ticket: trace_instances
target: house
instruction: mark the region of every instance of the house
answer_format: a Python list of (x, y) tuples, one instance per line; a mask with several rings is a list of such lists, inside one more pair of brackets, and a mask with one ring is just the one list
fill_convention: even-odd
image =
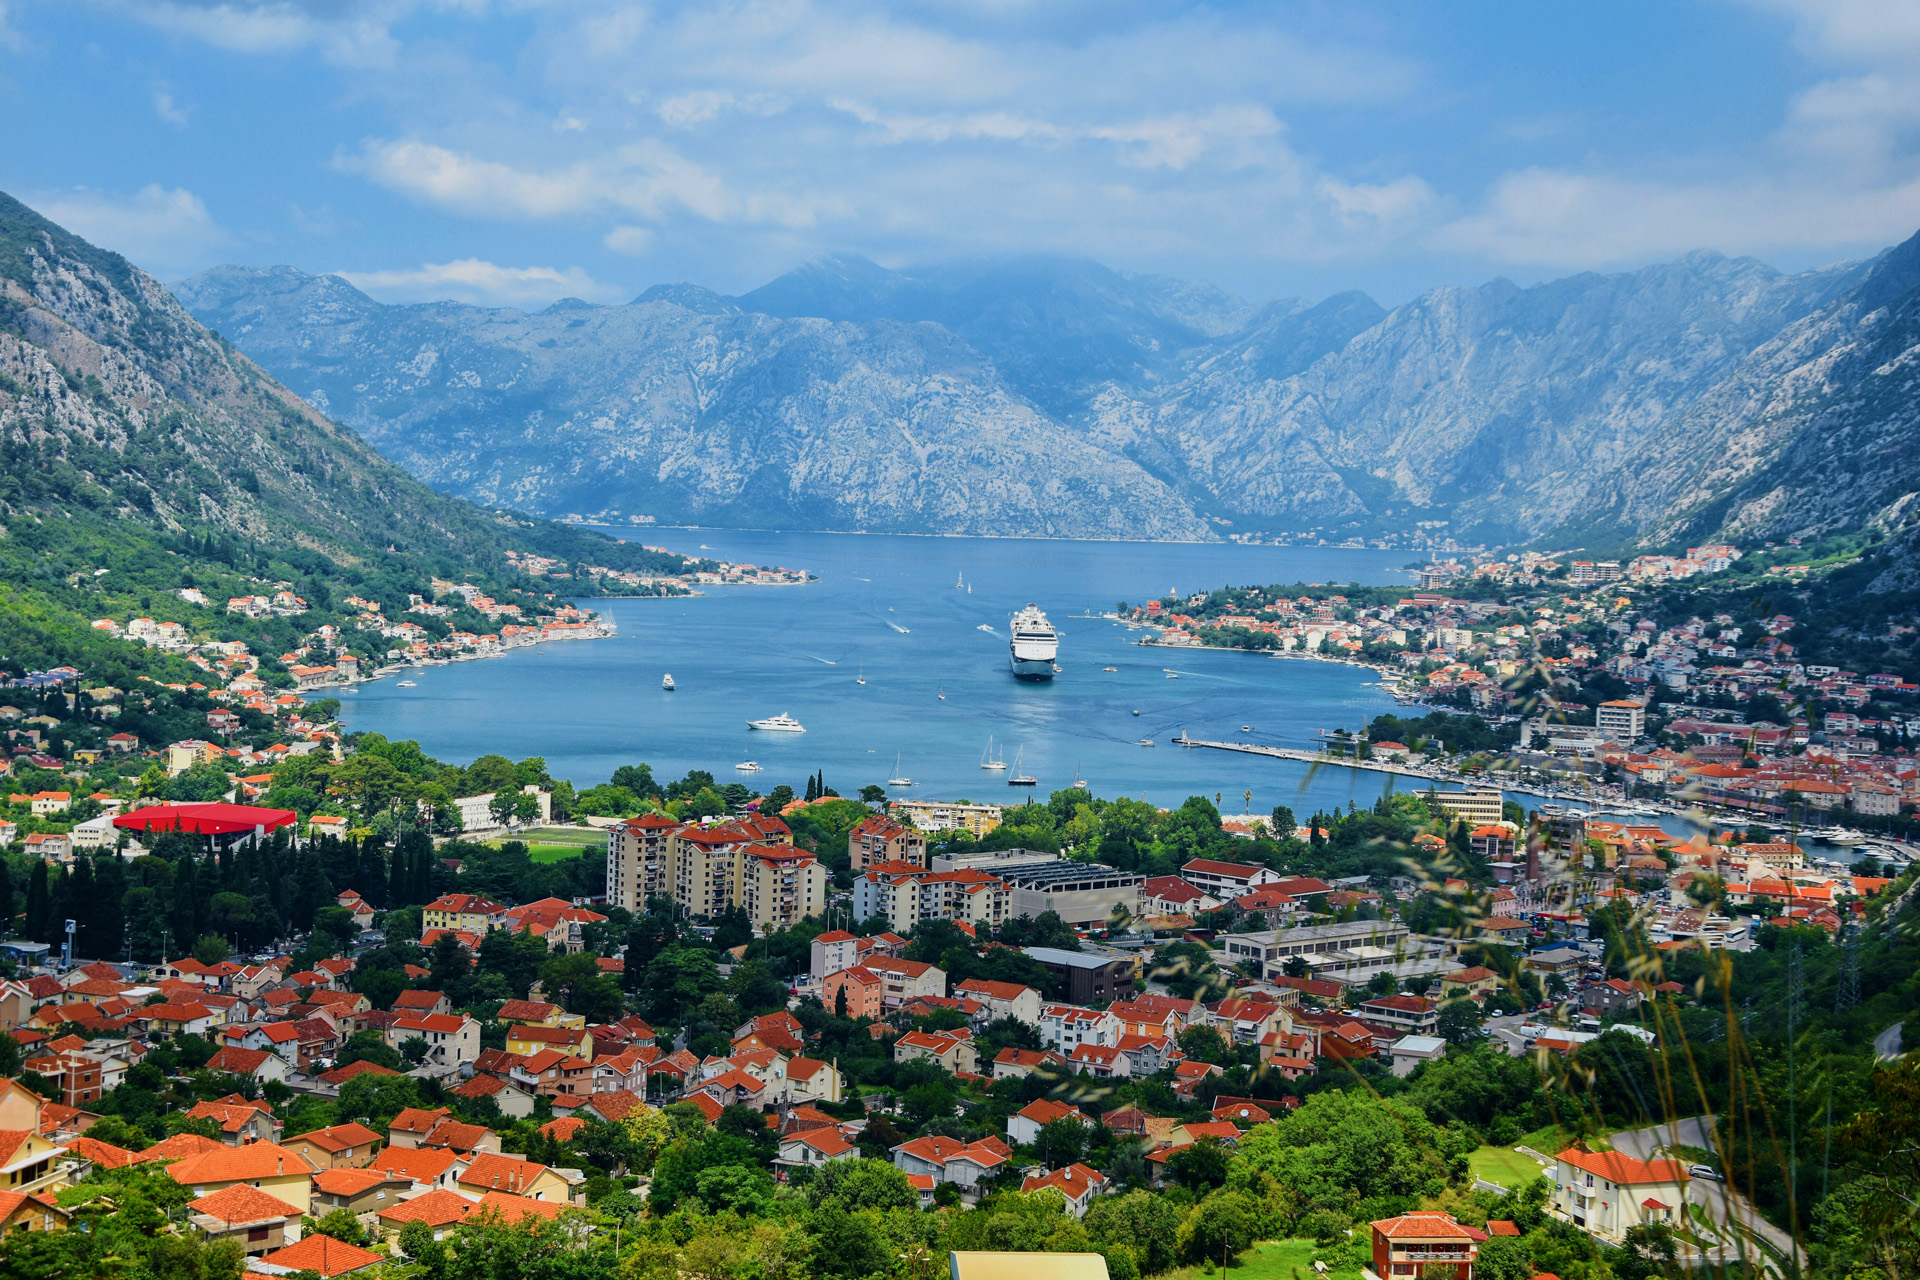
[(1045, 1190), (1057, 1192), (1065, 1198), (1068, 1212), (1077, 1219), (1083, 1217), (1092, 1198), (1107, 1186), (1108, 1180), (1104, 1175), (1088, 1166), (1077, 1163), (1040, 1175), (1024, 1177), (1021, 1188), (1024, 1194)]
[(1062, 1074), (1067, 1068), (1065, 1057), (1057, 1053), (1044, 1050), (1027, 1050), (1011, 1047), (1001, 1049), (993, 1061), (993, 1080), (1023, 1077), (1038, 1069)]
[(1440, 977), (1442, 1001), (1460, 997), (1481, 999), (1498, 991), (1502, 981), (1500, 973), (1484, 966), (1473, 966), (1468, 968), (1444, 974)]
[(947, 1032), (908, 1032), (895, 1041), (892, 1054), (897, 1063), (923, 1058), (934, 1061), (953, 1074), (973, 1074), (977, 1065), (977, 1052), (971, 1041), (971, 1032), (962, 1030)]
[(68, 1211), (47, 1200), (15, 1191), (0, 1192), (0, 1236), (11, 1235), (17, 1231), (46, 1231), (62, 1229), (67, 1225), (70, 1215)]
[(880, 975), (863, 966), (829, 972), (823, 980), (823, 1004), (830, 1010), (852, 1019), (877, 1019), (883, 1015), (886, 984)]
[(936, 1183), (951, 1183), (960, 1187), (963, 1195), (972, 1196), (981, 1180), (1006, 1163), (1011, 1151), (1004, 1143), (989, 1137), (969, 1145), (945, 1136), (930, 1136), (915, 1139), (892, 1148), (893, 1163), (910, 1176), (921, 1175), (933, 1178)]
[(926, 996), (945, 996), (947, 988), (947, 974), (930, 963), (913, 961), (890, 955), (873, 955), (866, 960), (862, 967), (880, 978), (883, 985), (883, 1005), (889, 1008), (896, 1007), (913, 999)]
[(243, 1182), (238, 1182), (192, 1201), (188, 1207), (189, 1221), (211, 1241), (231, 1240), (240, 1243), (249, 1257), (257, 1257), (278, 1249), (298, 1238), (302, 1211), (274, 1195)]
[(1423, 998), (1409, 995), (1392, 995), (1363, 1001), (1357, 1010), (1361, 1017), (1401, 1030), (1418, 1034), (1430, 1034), (1437, 1028), (1438, 1008), (1434, 1003)]
[(483, 1097), (492, 1097), (501, 1114), (513, 1119), (522, 1119), (532, 1116), (536, 1106), (536, 1094), (516, 1081), (485, 1074), (477, 1074), (451, 1091), (454, 1095), (476, 1102)]
[(313, 1178), (312, 1210), (317, 1217), (336, 1208), (344, 1208), (358, 1215), (375, 1212), (399, 1201), (403, 1192), (411, 1192), (415, 1186), (411, 1179), (399, 1177), (389, 1172), (370, 1168), (333, 1168), (320, 1170)]
[(479, 1024), (468, 1015), (428, 1015), (402, 1015), (386, 1029), (385, 1040), (393, 1049), (403, 1050), (408, 1041), (418, 1038), (427, 1044), (423, 1064), (451, 1069), (473, 1061), (479, 1055), (481, 1034)]
[(467, 1217), (480, 1210), (479, 1202), (445, 1188), (437, 1188), (378, 1212), (379, 1229), (389, 1244), (396, 1244), (401, 1230), (408, 1223), (417, 1221), (427, 1225), (436, 1241), (443, 1239)]
[(1181, 867), (1179, 879), (1223, 902), (1236, 899), (1261, 886), (1278, 882), (1286, 877), (1269, 868), (1197, 858)]
[(495, 1019), (503, 1023), (533, 1025), (551, 1028), (586, 1028), (587, 1021), (584, 1015), (567, 1013), (561, 1006), (546, 1002), (527, 1000), (508, 1000), (502, 1004)]
[(1371, 1223), (1372, 1272), (1379, 1277), (1411, 1277), (1415, 1280), (1469, 1280), (1478, 1251), (1478, 1235), (1446, 1213), (1421, 1211)]
[(1222, 904), (1221, 900), (1177, 876), (1155, 876), (1144, 879), (1141, 888), (1142, 911), (1149, 916), (1196, 916), (1218, 909)]
[(972, 979), (955, 986), (955, 996), (979, 1002), (985, 1009), (981, 1022), (986, 1023), (1009, 1017), (1024, 1024), (1038, 1027), (1042, 1001), (1040, 993), (1022, 984)]
[(515, 1156), (496, 1153), (485, 1153), (476, 1156), (456, 1180), (461, 1193), (476, 1196), (496, 1190), (550, 1203), (567, 1203), (572, 1195), (571, 1184), (553, 1169)]
[(537, 1024), (514, 1024), (507, 1027), (505, 1047), (509, 1053), (528, 1055), (549, 1049), (565, 1055), (591, 1060), (593, 1037), (584, 1027), (567, 1027)]
[(1628, 1230), (1638, 1225), (1673, 1224), (1685, 1218), (1689, 1177), (1682, 1162), (1670, 1160), (1641, 1161), (1617, 1152), (1593, 1152), (1578, 1144), (1557, 1154), (1552, 1206), (1592, 1235), (1619, 1244)]
[(1055, 1004), (1043, 1007), (1039, 1023), (1041, 1040), (1050, 1048), (1064, 1057), (1070, 1055), (1073, 1049), (1083, 1043), (1101, 1047), (1116, 1046), (1121, 1034), (1122, 1022), (1109, 1011), (1099, 1011), (1076, 1006)]
[(1643, 996), (1642, 986), (1631, 981), (1615, 978), (1610, 978), (1584, 989), (1580, 995), (1583, 1010), (1601, 1013), (1609, 1013), (1636, 1008), (1641, 1004)]
[(1047, 1124), (1064, 1119), (1085, 1119), (1076, 1108), (1047, 1099), (1041, 1099), (1029, 1104), (1008, 1118), (1006, 1128), (1009, 1139), (1016, 1145), (1031, 1145), (1038, 1139), (1040, 1132)]
[(262, 1256), (259, 1260), (264, 1266), (278, 1268), (272, 1274), (312, 1272), (326, 1280), (360, 1271), (384, 1260), (384, 1256), (327, 1235), (316, 1232), (295, 1243)]
[(881, 815), (875, 815), (860, 822), (849, 833), (848, 844), (854, 872), (858, 872), (875, 865), (890, 863), (906, 863), (921, 867), (927, 866), (927, 838), (914, 826), (901, 824)]
[(823, 1126), (795, 1131), (779, 1139), (775, 1168), (784, 1176), (788, 1176), (793, 1168), (818, 1168), (832, 1161), (859, 1157), (859, 1149), (845, 1138), (837, 1128)]
[(405, 1015), (450, 1015), (453, 1011), (447, 996), (442, 992), (418, 990), (407, 990), (400, 993), (394, 1000), (391, 1008), (393, 1013)]
[(372, 1163), (384, 1145), (381, 1135), (355, 1121), (312, 1131), (285, 1139), (281, 1145), (299, 1153), (319, 1170), (361, 1168)]
[(234, 1147), (260, 1142), (272, 1143), (279, 1137), (280, 1121), (273, 1114), (271, 1106), (263, 1100), (250, 1101), (236, 1094), (217, 1100), (199, 1102), (186, 1113), (188, 1119), (211, 1119), (220, 1127), (223, 1144)]
[(1448, 1043), (1441, 1037), (1415, 1034), (1403, 1037), (1394, 1043), (1390, 1049), (1391, 1071), (1396, 1076), (1406, 1077), (1423, 1062), (1436, 1061), (1444, 1057)]
[(427, 930), (438, 929), (483, 935), (497, 924), (507, 908), (476, 895), (463, 893), (447, 893), (422, 908), (423, 937)]
[(237, 1184), (245, 1183), (291, 1205), (298, 1214), (305, 1214), (310, 1209), (313, 1168), (303, 1157), (271, 1142), (258, 1142), (235, 1148), (224, 1147), (184, 1157), (166, 1167), (170, 1177), (203, 1197)]
[(387, 1146), (368, 1168), (403, 1180), (417, 1188), (452, 1190), (465, 1163), (449, 1150), (403, 1147), (396, 1144)]
[(0, 1129), (0, 1168), (7, 1170), (5, 1191), (31, 1196), (53, 1192), (67, 1185), (67, 1167), (61, 1160), (68, 1150), (40, 1135), (36, 1130)]
[(1135, 974), (1139, 964), (1138, 957), (1098, 951), (1070, 951), (1047, 947), (1026, 947), (1022, 953), (1046, 968), (1068, 1001), (1077, 1004), (1131, 1000), (1134, 995)]
[(230, 1044), (221, 1048), (206, 1064), (207, 1070), (247, 1077), (261, 1084), (276, 1080), (284, 1083), (290, 1071), (285, 1060), (275, 1054), (262, 1049), (249, 1049)]
[(796, 1103), (807, 1101), (841, 1102), (844, 1083), (840, 1071), (833, 1063), (802, 1056), (796, 1056), (788, 1060), (785, 1067), (787, 1100)]

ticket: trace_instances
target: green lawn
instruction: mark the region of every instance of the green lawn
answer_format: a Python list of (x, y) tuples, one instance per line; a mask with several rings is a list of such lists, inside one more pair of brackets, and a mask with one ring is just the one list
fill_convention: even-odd
[[(1546, 1172), (1535, 1160), (1507, 1147), (1486, 1145), (1470, 1153), (1468, 1158), (1471, 1173), (1479, 1178), (1511, 1190), (1527, 1185), (1536, 1177)], [(1535, 1148), (1553, 1154), (1552, 1148)]]
[[(1243, 1254), (1224, 1275), (1232, 1280), (1314, 1280), (1311, 1262), (1316, 1251), (1314, 1241), (1306, 1239), (1284, 1239), (1258, 1244)], [(1165, 1280), (1204, 1280), (1206, 1272), (1204, 1267), (1195, 1266), (1178, 1269), (1166, 1274)], [(1217, 1280), (1224, 1280), (1216, 1267), (1214, 1274)]]
[[(1575, 1131), (1555, 1125), (1550, 1125), (1523, 1136), (1514, 1146), (1525, 1145), (1551, 1157), (1582, 1139)], [(1611, 1144), (1604, 1134), (1588, 1135), (1584, 1140), (1589, 1148), (1596, 1151), (1611, 1150)]]
[(558, 844), (541, 842), (528, 844), (529, 856), (533, 862), (545, 864), (555, 863), (590, 853), (604, 853), (604, 845), (591, 847), (578, 844)]
[(603, 829), (555, 826), (528, 829), (518, 837), (531, 842), (551, 845), (604, 846), (608, 839), (608, 832)]

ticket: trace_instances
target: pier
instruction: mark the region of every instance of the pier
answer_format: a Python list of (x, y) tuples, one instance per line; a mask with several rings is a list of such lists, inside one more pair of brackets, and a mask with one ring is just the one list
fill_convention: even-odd
[(1170, 740), (1171, 744), (1191, 748), (1204, 748), (1238, 752), (1313, 764), (1323, 764), (1384, 773), (1390, 773), (1432, 781), (1442, 780), (1442, 775), (1437, 772), (1420, 770), (1412, 765), (1358, 759), (1352, 756), (1336, 756), (1325, 753), (1250, 743), (1208, 741), (1189, 738), (1184, 731)]

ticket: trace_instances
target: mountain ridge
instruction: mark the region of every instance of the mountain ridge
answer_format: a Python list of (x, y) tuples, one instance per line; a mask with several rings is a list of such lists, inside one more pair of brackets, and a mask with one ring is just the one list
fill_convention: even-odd
[[(1466, 539), (1517, 542), (1576, 536), (1594, 546), (1721, 536), (1780, 537), (1862, 526), (1920, 485), (1903, 441), (1914, 426), (1860, 353), (1875, 316), (1901, 314), (1920, 274), (1919, 236), (1872, 259), (1790, 274), (1706, 249), (1633, 271), (1441, 287), (1388, 310), (1359, 292), (1252, 304), (1211, 287), (1056, 257), (983, 260), (896, 271), (856, 257), (821, 258), (733, 298), (690, 284), (654, 286), (628, 304), (537, 315), (451, 304), (387, 307), (334, 278), (223, 267), (177, 286), (190, 308), (430, 481), (480, 499), (555, 513), (651, 515), (663, 522), (1072, 536), (1206, 537), (1242, 531), (1344, 538), (1422, 526)], [(1792, 472), (1842, 473), (1842, 437), (1887, 459), (1873, 482), (1794, 501)], [(1804, 397), (1818, 384), (1829, 401), (1861, 389), (1846, 431)], [(1899, 323), (1875, 350), (1882, 365), (1912, 346)]]

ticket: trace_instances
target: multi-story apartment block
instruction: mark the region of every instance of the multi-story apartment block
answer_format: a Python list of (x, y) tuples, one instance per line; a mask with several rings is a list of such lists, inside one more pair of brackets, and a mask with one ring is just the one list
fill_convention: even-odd
[(1007, 919), (1010, 890), (1002, 879), (978, 870), (930, 871), (910, 863), (884, 863), (867, 868), (854, 883), (854, 912), (861, 919), (884, 917), (893, 931), (907, 935), (924, 919), (938, 919), (997, 927)]
[(758, 931), (781, 930), (824, 908), (829, 878), (812, 853), (793, 848), (789, 830), (776, 819), (754, 817), (705, 827), (682, 824), (666, 835), (665, 886), (678, 907), (694, 916), (713, 917), (734, 906), (744, 909)]
[(924, 867), (927, 863), (927, 838), (914, 826), (902, 824), (884, 816), (875, 815), (860, 822), (849, 833), (849, 851), (853, 869), (859, 871), (876, 865), (902, 863)]
[(811, 852), (788, 845), (759, 845), (747, 849), (741, 863), (742, 891), (739, 901), (757, 930), (763, 933), (780, 932), (825, 908), (829, 876)]
[(644, 910), (647, 897), (655, 895), (671, 895), (668, 877), (669, 854), (673, 835), (683, 825), (661, 814), (644, 814), (610, 828), (607, 855), (607, 890), (609, 903), (636, 913)]

